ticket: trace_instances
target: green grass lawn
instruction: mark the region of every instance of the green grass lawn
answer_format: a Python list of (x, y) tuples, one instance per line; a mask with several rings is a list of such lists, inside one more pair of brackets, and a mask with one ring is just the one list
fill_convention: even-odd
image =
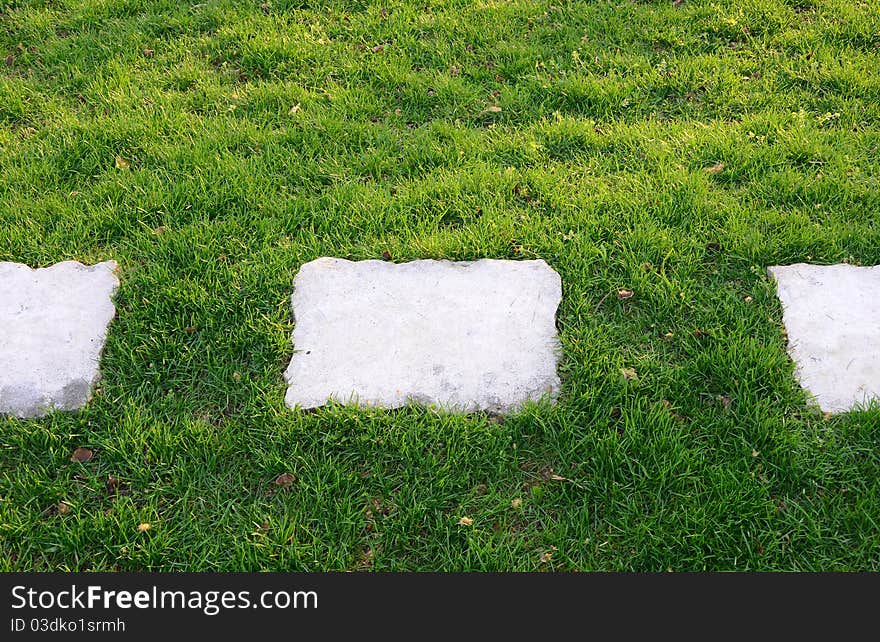
[[(869, 0), (557, 1), (389, 2), (66, 0), (0, 0), (0, 258), (42, 267), (65, 259), (119, 261), (121, 283), (95, 398), (84, 411), (36, 420), (0, 419), (0, 570), (880, 570), (880, 406), (827, 419), (810, 403), (794, 379), (768, 265), (806, 262), (880, 264), (880, 4)], [(381, 258), (386, 251), (395, 259), (544, 258), (564, 279), (559, 317), (563, 390), (558, 405), (534, 405), (508, 418), (449, 415), (415, 407), (390, 412), (338, 406), (300, 413), (285, 408), (283, 371), (292, 355), (289, 297), (297, 267), (316, 257)], [(71, 462), (71, 452), (82, 445), (95, 451), (87, 463)], [(284, 472), (296, 477), (287, 486), (273, 483)]]

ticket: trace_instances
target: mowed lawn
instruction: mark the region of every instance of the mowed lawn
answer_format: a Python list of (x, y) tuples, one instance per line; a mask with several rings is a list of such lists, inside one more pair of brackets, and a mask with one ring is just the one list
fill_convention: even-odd
[[(37, 420), (0, 419), (0, 570), (584, 570), (877, 570), (880, 565), (880, 407), (827, 418), (810, 403), (793, 376), (777, 298), (765, 266), (792, 262), (880, 264), (880, 3), (843, 0), (357, 2), (77, 0), (0, 0), (0, 259), (44, 267), (61, 260), (118, 261), (121, 281), (97, 393), (85, 411)], [(563, 299), (558, 313), (563, 389), (557, 405), (537, 404), (506, 418), (452, 415), (416, 407), (387, 411), (335, 406), (302, 413), (285, 408), (283, 372), (292, 354), (289, 297), (297, 267), (317, 257), (382, 258), (544, 259), (563, 276)], [(79, 446), (95, 453), (85, 464), (70, 460)]]

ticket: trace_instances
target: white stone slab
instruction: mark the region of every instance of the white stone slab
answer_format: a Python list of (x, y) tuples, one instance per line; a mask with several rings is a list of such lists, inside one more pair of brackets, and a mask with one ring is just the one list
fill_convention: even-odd
[(480, 260), (475, 262), (425, 260), (396, 264), (375, 260), (356, 262), (333, 258), (321, 258), (303, 265), (295, 279), (292, 306), (295, 324), (293, 339), (295, 352), (285, 375), (289, 385), (285, 401), (292, 407), (311, 408), (323, 405), (332, 398), (339, 402), (393, 408), (409, 403), (434, 404), (447, 410), (467, 412), (481, 410), (502, 413), (516, 409), (528, 400), (552, 399), (560, 387), (556, 369), (559, 348), (554, 316), (561, 298), (561, 277), (543, 261)]
[(784, 309), (783, 320), (788, 333), (789, 353), (796, 364), (796, 372), (801, 385), (814, 396), (823, 411), (834, 413), (848, 411), (873, 399), (880, 399), (880, 266), (862, 267), (841, 264), (825, 266), (800, 264), (770, 267), (769, 272), (776, 279), (778, 294)]
[(53, 410), (74, 410), (82, 407), (90, 398), (93, 385), (98, 376), (99, 357), (105, 341), (107, 327), (116, 312), (111, 299), (118, 286), (114, 262), (106, 262), (88, 267), (74, 261), (65, 261), (47, 268), (33, 269), (18, 263), (0, 262), (0, 413), (23, 417), (40, 417)]

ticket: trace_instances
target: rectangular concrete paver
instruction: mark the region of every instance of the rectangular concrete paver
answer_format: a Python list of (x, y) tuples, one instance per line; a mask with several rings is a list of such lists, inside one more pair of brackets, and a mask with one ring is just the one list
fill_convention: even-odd
[(776, 281), (778, 294), (784, 309), (783, 320), (788, 334), (789, 352), (796, 365), (796, 373), (803, 388), (813, 395), (823, 411), (833, 413), (849, 411), (858, 405), (880, 398), (880, 266), (862, 267), (842, 264), (825, 266), (801, 264), (769, 267), (769, 271)]
[(303, 265), (295, 279), (292, 300), (295, 329), (293, 335), (295, 353), (285, 374), (289, 385), (285, 401), (292, 407), (313, 408), (333, 399), (343, 403), (354, 402), (364, 406), (399, 407), (408, 403), (433, 404), (454, 411), (510, 412), (526, 402), (554, 396), (560, 386), (556, 368), (559, 347), (554, 318), (561, 296), (560, 276), (543, 261), (482, 260), (471, 262), (425, 260), (396, 264), (375, 260), (357, 262), (324, 257)]
[(88, 401), (99, 372), (99, 357), (105, 341), (107, 327), (116, 312), (111, 299), (118, 286), (114, 261), (87, 266), (74, 261), (65, 261), (46, 268), (34, 269), (20, 263), (0, 262), (0, 413), (21, 417), (40, 417), (53, 410), (72, 410), (80, 408)]

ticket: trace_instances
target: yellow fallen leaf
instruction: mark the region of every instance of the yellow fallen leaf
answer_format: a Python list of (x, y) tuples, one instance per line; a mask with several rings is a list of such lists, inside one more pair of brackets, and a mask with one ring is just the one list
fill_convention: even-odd
[(520, 508), (522, 501), (520, 498), (514, 498), (511, 502), (511, 507), (515, 509), (516, 509)]
[(137, 528), (138, 531), (143, 533), (144, 532), (148, 531), (151, 527), (151, 523), (140, 523)]
[(115, 160), (115, 166), (117, 169), (124, 170), (129, 169), (130, 165), (129, 161), (123, 158), (122, 156), (116, 155)]
[(712, 175), (717, 174), (723, 171), (726, 165), (722, 162), (719, 162), (714, 165), (704, 168), (704, 172)]
[(458, 523), (459, 525), (464, 526), (470, 526), (473, 524), (473, 520), (471, 518), (465, 517), (461, 517)]

